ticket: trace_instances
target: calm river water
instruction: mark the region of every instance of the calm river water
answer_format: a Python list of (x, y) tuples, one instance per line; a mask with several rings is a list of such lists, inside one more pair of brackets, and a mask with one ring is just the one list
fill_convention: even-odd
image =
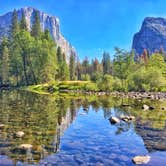
[[(40, 95), (29, 92), (21, 91), (6, 91), (4, 92), (0, 92), (0, 124), (5, 126), (0, 128), (0, 166), (6, 165), (5, 166), (15, 165), (22, 166), (22, 165), (69, 166), (133, 166), (132, 158), (137, 155), (145, 155), (147, 154), (151, 156), (150, 162), (145, 165), (152, 166), (166, 166), (166, 111), (159, 110), (161, 107), (166, 106), (166, 102), (162, 101), (155, 102), (153, 101), (134, 101), (130, 99), (122, 99), (109, 96), (72, 96), (63, 95), (56, 97), (45, 95)], [(136, 117), (136, 120), (131, 122), (121, 122), (113, 126), (108, 119), (112, 116), (120, 117), (122, 115), (132, 115)], [(153, 105), (156, 109), (152, 111), (144, 111), (140, 108), (144, 103)], [(25, 150), (20, 148), (20, 144), (31, 144), (33, 148)], [(19, 131), (22, 131), (26, 134), (21, 138), (17, 138), (15, 134)]]

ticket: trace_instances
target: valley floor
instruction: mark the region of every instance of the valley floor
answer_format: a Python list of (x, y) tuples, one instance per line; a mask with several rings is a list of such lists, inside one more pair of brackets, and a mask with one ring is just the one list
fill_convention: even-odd
[(88, 81), (58, 81), (60, 82), (49, 83), (37, 85), (29, 86), (22, 89), (41, 94), (49, 94), (56, 95), (60, 93), (62, 94), (62, 93), (70, 95), (74, 95), (78, 94), (78, 95), (82, 94), (89, 95), (100, 95), (98, 96), (105, 95), (110, 95), (118, 97), (131, 98), (140, 100), (145, 98), (153, 100), (166, 100), (166, 92), (129, 92), (105, 91), (104, 90), (102, 91), (96, 88), (96, 84), (92, 82)]

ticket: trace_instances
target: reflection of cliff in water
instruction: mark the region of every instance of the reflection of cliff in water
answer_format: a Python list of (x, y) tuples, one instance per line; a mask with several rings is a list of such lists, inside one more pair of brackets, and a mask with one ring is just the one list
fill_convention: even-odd
[[(149, 152), (160, 151), (166, 151), (166, 125), (163, 129), (163, 127), (159, 128), (155, 128), (153, 125), (157, 122), (162, 124), (161, 126), (163, 126), (163, 122), (161, 123), (162, 119), (159, 119), (158, 118), (156, 122), (154, 118), (156, 117), (151, 116), (152, 112), (148, 112), (151, 122), (148, 118), (143, 120), (142, 121), (141, 116), (144, 112), (143, 113), (139, 115), (139, 112), (142, 110), (139, 110), (137, 114), (137, 120), (134, 122), (126, 122), (120, 121), (122, 122), (117, 125), (116, 124), (117, 129), (116, 134), (120, 134), (127, 131), (132, 128), (133, 128), (133, 124), (135, 123), (135, 128), (134, 128), (137, 134), (141, 136), (144, 142), (146, 148)], [(106, 108), (108, 109), (103, 109), (104, 111), (104, 116), (107, 120), (108, 119), (112, 116), (119, 117), (122, 115), (130, 115), (129, 111), (124, 111), (123, 109), (119, 108), (110, 109)], [(133, 113), (133, 111), (130, 112)], [(145, 115), (144, 119), (146, 117)], [(161, 125), (157, 125), (159, 126)]]
[[(57, 99), (50, 97), (46, 96), (42, 96), (31, 93), (22, 92), (18, 92), (5, 92), (0, 94), (0, 124), (4, 124), (5, 128), (0, 130), (0, 155), (7, 156), (11, 157), (14, 161), (19, 160), (24, 162), (33, 163), (43, 158), (52, 153), (56, 153), (59, 148), (60, 138), (73, 121), (76, 116), (76, 111), (78, 106), (72, 100), (68, 99)], [(33, 145), (32, 150), (23, 151), (18, 148), (20, 144), (29, 144)], [(17, 138), (15, 134), (18, 131), (24, 131), (26, 135), (22, 138)], [(2, 156), (0, 160), (1, 161)]]
[(66, 115), (60, 119), (61, 120), (57, 123), (56, 132), (55, 130), (55, 135), (54, 139), (53, 144), (54, 149), (53, 152), (57, 152), (59, 149), (60, 142), (60, 138), (64, 133), (65, 131), (70, 125), (73, 121), (76, 116), (76, 111), (74, 110), (72, 110), (68, 108), (66, 112)]
[(150, 152), (157, 151), (165, 151), (166, 149), (166, 125), (165, 128), (161, 129), (155, 129), (151, 127), (150, 126), (147, 122), (146, 124), (140, 122), (139, 120), (136, 124), (136, 125), (135, 129), (137, 133), (141, 136), (143, 140), (147, 150)]

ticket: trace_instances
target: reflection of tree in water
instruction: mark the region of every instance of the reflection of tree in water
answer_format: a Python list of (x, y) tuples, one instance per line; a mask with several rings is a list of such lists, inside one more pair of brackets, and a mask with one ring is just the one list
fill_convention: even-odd
[[(155, 112), (141, 112), (135, 108), (122, 107), (122, 105), (131, 102), (127, 99), (120, 99), (112, 97), (105, 96), (95, 97), (97, 96), (78, 98), (80, 99), (73, 99), (60, 97), (56, 98), (49, 96), (33, 94), (34, 93), (24, 92), (20, 91), (20, 92), (13, 91), (9, 92), (0, 93), (0, 123), (5, 124), (5, 129), (0, 131), (0, 154), (7, 155), (16, 160), (20, 160), (27, 161), (32, 163), (41, 159), (52, 153), (56, 153), (59, 149), (60, 141), (61, 136), (63, 135), (65, 131), (74, 120), (80, 107), (88, 108), (92, 105), (92, 109), (97, 110), (101, 107), (105, 118), (108, 119), (112, 116), (120, 117), (122, 115), (130, 115), (130, 113), (138, 118), (142, 119), (139, 123), (136, 120), (136, 130), (139, 135), (141, 135), (148, 149), (154, 150), (158, 148), (158, 149), (165, 146), (166, 138), (164, 125), (165, 125), (165, 113), (156, 114)], [(133, 128), (133, 123), (122, 122), (119, 124), (115, 125), (117, 128), (116, 134), (120, 134), (127, 131), (131, 128)], [(22, 151), (17, 151), (16, 149), (19, 145), (26, 143), (34, 145), (32, 151), (27, 151), (23, 153)], [(24, 131), (26, 136), (21, 139), (15, 138), (14, 134), (18, 131)], [(159, 126), (155, 123), (157, 119), (157, 124), (160, 122), (162, 124), (162, 128), (155, 129), (151, 126)], [(150, 123), (145, 124), (146, 120)], [(89, 111), (88, 109), (85, 110)]]
[[(121, 108), (116, 107), (118, 108), (113, 108), (111, 109), (107, 108), (103, 109), (104, 113), (104, 118), (109, 120), (112, 116), (120, 118), (122, 115), (125, 116), (129, 115), (125, 112), (123, 112), (125, 111)], [(115, 125), (117, 127), (117, 131), (114, 133), (118, 135), (118, 134), (122, 134), (123, 132), (127, 132), (130, 128), (131, 130), (132, 124), (133, 123), (129, 122), (119, 121), (121, 122)], [(112, 126), (111, 122), (110, 123)]]
[[(14, 159), (19, 159), (24, 161), (33, 162), (40, 159), (44, 157), (50, 153), (57, 152), (60, 142), (60, 138), (66, 129), (67, 129), (74, 119), (76, 115), (76, 106), (75, 102), (70, 99), (65, 99), (61, 98), (57, 99), (47, 96), (43, 96), (31, 93), (25, 92), (18, 92), (8, 92), (0, 93), (0, 115), (1, 113), (0, 122), (6, 125), (4, 130), (0, 132), (0, 154), (7, 155)], [(18, 145), (27, 143), (33, 145), (32, 151), (23, 151), (18, 149)], [(14, 136), (17, 131), (25, 131), (25, 137), (19, 139)]]
[(126, 122), (128, 123), (124, 122), (122, 122), (118, 125), (117, 126), (117, 130), (115, 134), (117, 135), (121, 134), (130, 130), (132, 126), (133, 126), (131, 122)]
[[(147, 149), (149, 152), (158, 151), (165, 151), (166, 149), (166, 119), (165, 112), (158, 109), (151, 111), (144, 111), (140, 109), (143, 104), (145, 101), (142, 101), (143, 103), (137, 102), (139, 101), (133, 101), (132, 99), (131, 103), (128, 99), (123, 99), (122, 102), (119, 107), (114, 107), (114, 109), (105, 108), (104, 111), (104, 115), (106, 119), (109, 119), (109, 117), (114, 116), (119, 118), (122, 115), (126, 116), (127, 115), (132, 115), (136, 116), (136, 121), (134, 122), (125, 122), (121, 121), (120, 123), (115, 125), (117, 128), (116, 134), (120, 134), (127, 131), (132, 128), (134, 128), (137, 134), (141, 136)], [(165, 102), (158, 101), (151, 102), (147, 101), (145, 102), (149, 105), (153, 105), (155, 108), (159, 108), (162, 106), (164, 107)], [(134, 109), (133, 107), (121, 107), (124, 104), (134, 105)]]

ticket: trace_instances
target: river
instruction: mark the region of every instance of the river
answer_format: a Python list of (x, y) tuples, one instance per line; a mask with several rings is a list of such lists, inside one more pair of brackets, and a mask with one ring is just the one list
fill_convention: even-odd
[[(145, 165), (152, 166), (165, 166), (166, 160), (166, 111), (160, 109), (160, 107), (166, 106), (166, 101), (156, 101), (144, 100), (140, 101), (123, 98), (119, 98), (108, 96), (78, 96), (60, 95), (57, 97), (49, 95), (41, 95), (24, 91), (0, 91), (0, 124), (5, 126), (0, 129), (0, 165), (36, 165), (81, 166), (108, 166), (124, 166), (133, 165), (132, 158), (138, 155), (147, 155), (151, 156), (150, 162)], [(136, 117), (135, 121), (126, 122), (122, 121), (117, 124), (111, 124), (109, 120), (111, 116), (119, 117), (123, 115), (131, 115)], [(144, 104), (152, 104), (156, 109), (147, 111), (142, 110), (141, 107)], [(26, 150), (20, 148), (20, 144), (28, 144), (32, 145), (32, 148)], [(16, 132), (21, 131), (26, 134), (22, 137), (17, 137)]]

